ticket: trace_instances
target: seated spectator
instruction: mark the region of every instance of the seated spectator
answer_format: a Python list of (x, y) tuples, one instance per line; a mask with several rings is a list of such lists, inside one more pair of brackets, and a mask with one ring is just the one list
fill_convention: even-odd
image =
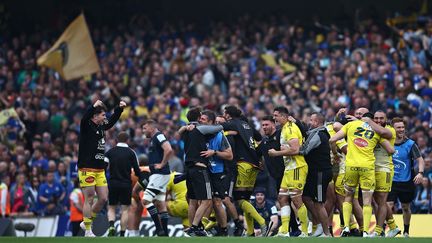
[(62, 202), (65, 196), (65, 190), (59, 182), (55, 181), (54, 172), (48, 171), (46, 175), (45, 183), (41, 183), (38, 193), (38, 201), (40, 206), (39, 208), (42, 214), (46, 216), (51, 215), (63, 214), (65, 211)]
[[(279, 226), (278, 211), (275, 205), (275, 202), (266, 199), (266, 193), (264, 188), (256, 188), (255, 193), (255, 199), (253, 203), (252, 204), (256, 209), (259, 214), (266, 220), (266, 223), (268, 226), (271, 221), (272, 225), (270, 229), (269, 227), (269, 235), (271, 236), (276, 234)], [(263, 234), (260, 229), (260, 225), (255, 222), (254, 223), (255, 235), (259, 235)]]

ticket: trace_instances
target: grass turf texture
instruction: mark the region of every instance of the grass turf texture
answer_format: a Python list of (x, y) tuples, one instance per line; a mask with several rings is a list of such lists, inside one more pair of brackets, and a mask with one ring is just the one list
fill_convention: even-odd
[(161, 243), (165, 242), (182, 243), (198, 243), (202, 242), (211, 243), (227, 242), (234, 243), (264, 242), (275, 243), (304, 241), (305, 242), (333, 242), (337, 241), (341, 242), (358, 243), (365, 241), (369, 243), (387, 242), (396, 243), (432, 243), (432, 238), (364, 238), (274, 238), (276, 237), (268, 238), (249, 238), (227, 237), (213, 237), (191, 238), (180, 237), (172, 238), (163, 237), (127, 238), (114, 237), (110, 238), (105, 237), (101, 238), (67, 237), (55, 237), (49, 238), (35, 237), (33, 238), (29, 237), (25, 238), (21, 237), (0, 237), (0, 243), (68, 243), (87, 243), (92, 242), (125, 243)]

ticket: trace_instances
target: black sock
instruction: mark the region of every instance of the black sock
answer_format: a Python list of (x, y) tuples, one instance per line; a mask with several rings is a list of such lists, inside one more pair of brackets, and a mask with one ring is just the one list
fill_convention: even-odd
[(201, 220), (198, 226), (198, 228), (203, 229), (205, 228)]
[(329, 231), (332, 237), (334, 237), (333, 233), (333, 229), (331, 225), (329, 227)]
[(298, 223), (296, 219), (297, 219), (296, 214), (295, 216), (295, 212), (291, 207), (291, 212), (290, 217), (289, 228), (291, 229), (290, 233), (291, 232), (299, 231)]
[[(340, 225), (341, 225), (345, 226), (344, 219), (343, 220), (343, 215), (341, 212), (339, 215), (340, 221)], [(349, 228), (349, 225), (348, 226)]]
[(110, 227), (114, 227), (114, 221), (109, 221), (109, 225)]
[(404, 233), (410, 234), (409, 233), (409, 229), (410, 225), (408, 224), (409, 225), (404, 224)]
[(125, 233), (125, 231), (120, 231), (120, 236), (123, 237), (124, 237)]
[(162, 227), (165, 232), (166, 236), (168, 236), (168, 222), (169, 216), (167, 212), (160, 212), (159, 215), (162, 225)]
[(159, 217), (158, 212), (156, 208), (153, 204), (147, 205), (147, 210), (151, 216), (152, 219), (155, 225), (156, 231), (156, 233), (162, 230), (162, 229)]
[(234, 222), (237, 227), (241, 226), (242, 224), (240, 220), (238, 219), (234, 219)]

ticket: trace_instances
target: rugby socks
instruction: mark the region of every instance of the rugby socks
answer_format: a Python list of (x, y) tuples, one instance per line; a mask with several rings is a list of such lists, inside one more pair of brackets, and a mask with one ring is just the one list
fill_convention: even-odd
[(395, 222), (394, 218), (390, 218), (392, 219), (387, 220), (387, 223), (391, 231), (392, 230), (396, 229), (397, 226)]
[(317, 230), (318, 226), (317, 224), (313, 224), (312, 227), (312, 233), (313, 233)]
[(247, 235), (250, 236), (254, 234), (254, 219), (252, 217), (249, 213), (245, 213), (245, 219), (247, 226)]
[(308, 234), (308, 218), (306, 206), (303, 203), (298, 210), (298, 216), (301, 223), (301, 230), (303, 233)]
[(125, 236), (125, 231), (123, 230), (124, 231), (120, 231), (120, 236), (123, 237)]
[(409, 230), (410, 224), (404, 224), (404, 229), (403, 233), (405, 234), (405, 233), (409, 234)]
[(114, 227), (114, 221), (109, 221), (109, 225), (110, 227)]
[(369, 227), (371, 219), (372, 213), (372, 206), (370, 205), (364, 205), (363, 208), (363, 223), (364, 229), (362, 230), (368, 233), (369, 233)]
[[(266, 224), (265, 221), (265, 220), (256, 210), (252, 205), (252, 204), (247, 201), (243, 199), (242, 198), (239, 202), (240, 207), (243, 211), (245, 215), (248, 214), (261, 226)], [(253, 225), (252, 226), (253, 228)]]
[(357, 227), (357, 223), (355, 221), (351, 221), (353, 222), (350, 222), (349, 229), (350, 227), (350, 230), (356, 229)]
[(345, 224), (347, 225), (349, 224), (352, 212), (352, 203), (348, 202), (343, 202), (342, 209), (343, 207), (343, 221), (348, 223)]
[(151, 204), (146, 205), (147, 210), (151, 216), (152, 219), (155, 225), (156, 231), (157, 233), (162, 230), (161, 223), (159, 217), (158, 212), (156, 208), (153, 203), (149, 203)]
[(159, 212), (159, 216), (162, 224), (162, 227), (165, 232), (166, 236), (168, 236), (168, 222), (169, 216), (167, 212), (161, 212), (160, 214)]
[(381, 235), (381, 234), (383, 231), (383, 227), (379, 225), (376, 225), (375, 230), (375, 231), (377, 235)]
[(289, 232), (289, 226), (291, 210), (289, 205), (287, 205), (280, 208), (282, 209), (280, 211), (281, 215), (281, 221), (282, 223), (279, 229), (279, 233), (285, 234)]
[(186, 217), (187, 218), (182, 218), (182, 222), (183, 226), (185, 229), (190, 227), (189, 219)]
[(85, 227), (86, 230), (91, 230), (92, 222), (92, 218), (84, 217), (83, 216), (83, 220)]
[(234, 219), (234, 223), (236, 227), (241, 227), (242, 226), (242, 222), (237, 218), (238, 219)]

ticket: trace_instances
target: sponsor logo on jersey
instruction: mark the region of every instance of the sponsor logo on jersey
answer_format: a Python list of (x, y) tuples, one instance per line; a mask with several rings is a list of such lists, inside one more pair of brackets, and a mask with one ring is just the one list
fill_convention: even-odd
[(84, 180), (88, 183), (93, 183), (95, 180), (95, 178), (93, 177), (88, 177)]
[(354, 144), (355, 144), (359, 147), (364, 147), (368, 146), (368, 142), (365, 140), (361, 138), (358, 138), (354, 139)]

